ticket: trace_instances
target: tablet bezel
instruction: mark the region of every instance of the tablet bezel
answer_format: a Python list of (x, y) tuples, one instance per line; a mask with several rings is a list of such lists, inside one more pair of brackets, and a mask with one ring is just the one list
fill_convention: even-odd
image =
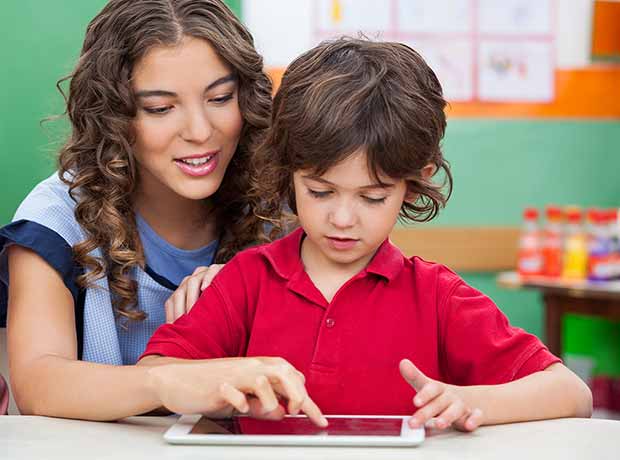
[[(176, 423), (168, 429), (164, 435), (165, 441), (171, 444), (214, 445), (279, 445), (302, 446), (415, 446), (424, 442), (425, 434), (424, 428), (413, 429), (407, 424), (408, 416), (376, 416), (354, 415), (331, 415), (326, 418), (351, 418), (398, 419), (402, 420), (400, 436), (375, 436), (301, 435), (252, 435), (190, 434), (192, 429), (202, 416), (198, 415), (182, 415)], [(286, 418), (304, 418), (304, 415), (291, 416), (287, 414)]]

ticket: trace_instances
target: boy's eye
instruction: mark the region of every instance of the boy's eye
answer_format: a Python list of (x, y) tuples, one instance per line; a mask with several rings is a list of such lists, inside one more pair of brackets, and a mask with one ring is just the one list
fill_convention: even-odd
[(385, 202), (386, 201), (386, 197), (382, 197), (380, 198), (376, 197), (362, 196), (362, 197), (367, 203), (372, 204), (380, 204)]
[(233, 94), (231, 93), (213, 98), (209, 100), (217, 104), (223, 104), (232, 99), (233, 98)]
[(148, 113), (153, 114), (164, 114), (168, 112), (172, 109), (172, 106), (162, 106), (160, 107), (144, 107), (143, 110)]
[(317, 198), (324, 198), (331, 194), (333, 192), (329, 191), (320, 191), (309, 189), (308, 190), (309, 194), (314, 197)]

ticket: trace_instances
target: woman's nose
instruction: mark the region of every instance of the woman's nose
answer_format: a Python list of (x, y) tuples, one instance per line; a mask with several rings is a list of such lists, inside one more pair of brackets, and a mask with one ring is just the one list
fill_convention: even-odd
[(196, 143), (205, 143), (211, 136), (213, 129), (208, 117), (203, 108), (197, 108), (188, 113), (186, 118), (182, 136), (186, 141)]

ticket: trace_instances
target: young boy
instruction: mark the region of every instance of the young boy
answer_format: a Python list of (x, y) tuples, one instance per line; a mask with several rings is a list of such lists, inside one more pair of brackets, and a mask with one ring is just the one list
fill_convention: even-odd
[[(212, 362), (228, 358), (226, 370), (209, 376), (220, 385), (209, 394), (244, 412), (258, 413), (275, 409), (271, 416), (282, 416), (275, 397), (289, 398), (289, 411), (303, 410), (318, 423), (325, 423), (315, 404), (328, 414), (415, 414), (409, 422), (414, 428), (434, 419), (435, 427), (474, 430), (478, 425), (570, 416), (590, 416), (591, 396), (587, 386), (559, 362), (536, 337), (512, 326), (490, 299), (469, 286), (447, 268), (415, 257), (408, 259), (387, 239), (398, 218), (422, 222), (433, 218), (450, 195), (430, 179), (441, 169), (451, 191), (452, 178), (439, 146), (446, 127), (442, 91), (436, 76), (417, 53), (403, 44), (341, 39), (322, 43), (290, 64), (275, 98), (272, 129), (255, 156), (257, 212), (281, 229), (283, 208), (287, 204), (297, 216), (301, 227), (279, 241), (244, 251), (225, 266), (188, 314), (158, 329), (147, 346), (142, 363), (154, 366), (177, 361), (152, 355)], [(252, 357), (279, 357), (280, 372), (266, 372), (251, 385), (239, 381), (249, 360), (257, 364), (265, 362)]]

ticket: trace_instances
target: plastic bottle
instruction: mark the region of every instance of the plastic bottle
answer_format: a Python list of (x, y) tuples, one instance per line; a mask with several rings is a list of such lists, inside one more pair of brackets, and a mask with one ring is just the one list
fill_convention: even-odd
[(562, 209), (558, 206), (552, 205), (548, 205), (545, 210), (546, 218), (546, 222), (543, 234), (542, 248), (543, 258), (543, 275), (556, 278), (561, 276), (562, 270), (563, 234), (563, 223), (564, 217)]
[(563, 266), (562, 277), (571, 280), (582, 280), (586, 278), (587, 272), (587, 264), (588, 254), (587, 239), (582, 226), (582, 212), (579, 207), (574, 206), (566, 208), (565, 212), (567, 220), (563, 258)]
[(588, 279), (594, 281), (605, 281), (611, 279), (612, 262), (611, 257), (611, 241), (608, 222), (610, 214), (606, 211), (593, 208), (587, 211), (588, 220)]
[(523, 226), (519, 242), (518, 259), (518, 273), (522, 276), (538, 276), (542, 274), (543, 264), (543, 259), (541, 243), (541, 236), (538, 221), (539, 214), (537, 209), (529, 207), (523, 211)]
[(620, 279), (620, 226), (618, 220), (618, 209), (614, 208), (606, 209), (606, 223), (609, 240), (609, 249), (610, 253), (609, 258), (609, 279)]

